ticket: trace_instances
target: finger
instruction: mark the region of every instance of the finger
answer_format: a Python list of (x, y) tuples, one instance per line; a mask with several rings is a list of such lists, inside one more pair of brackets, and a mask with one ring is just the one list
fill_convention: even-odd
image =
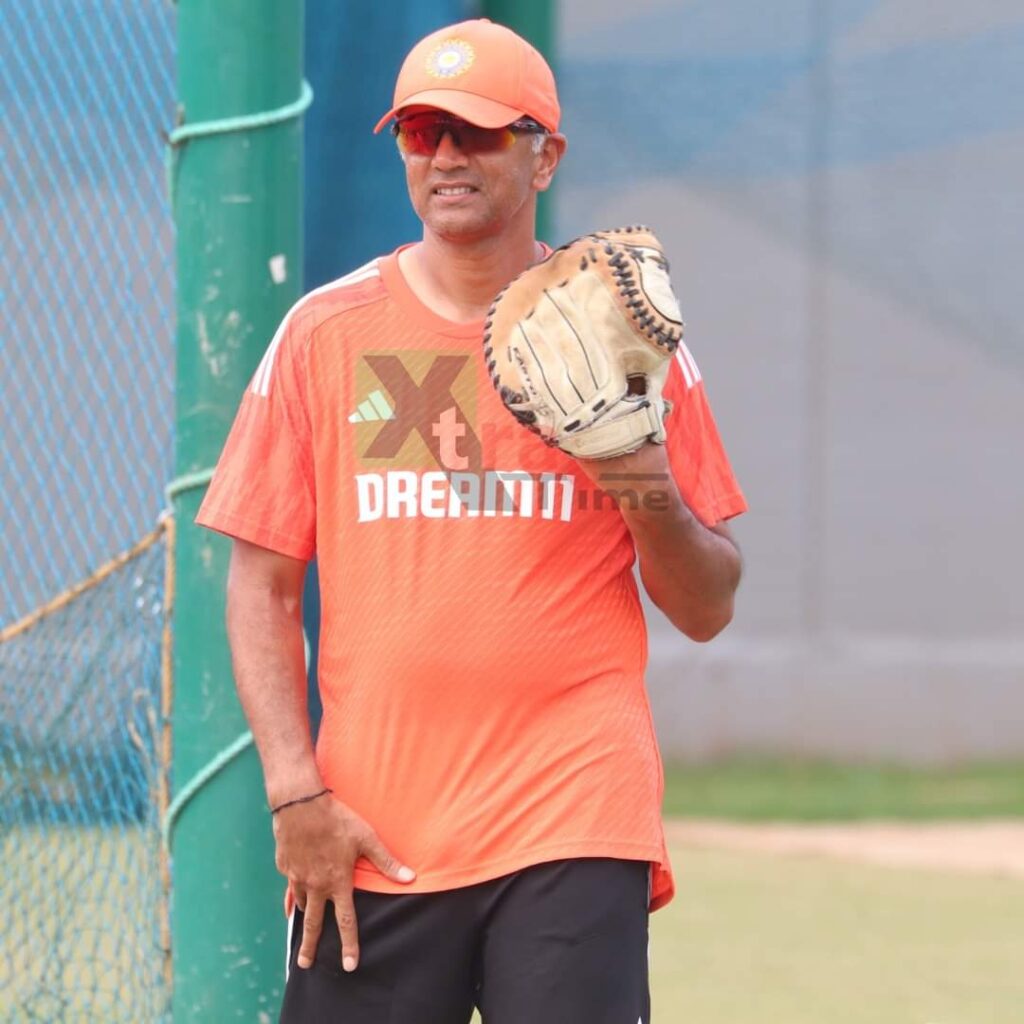
[(299, 910), (305, 913), (307, 898), (306, 891), (293, 883), (291, 889), (295, 905), (298, 906)]
[(307, 968), (312, 965), (323, 926), (325, 900), (323, 896), (315, 893), (307, 893), (306, 898), (306, 905), (304, 911), (302, 939), (297, 957), (297, 965), (301, 968)]
[(376, 835), (371, 835), (362, 843), (361, 854), (369, 860), (384, 874), (392, 880), (402, 883), (407, 883), (415, 880), (416, 874), (414, 870), (404, 865), (396, 858), (390, 852)]
[(342, 967), (347, 972), (354, 971), (358, 965), (359, 955), (359, 947), (357, 921), (351, 889), (347, 891), (334, 896), (335, 915), (341, 940), (342, 956)]

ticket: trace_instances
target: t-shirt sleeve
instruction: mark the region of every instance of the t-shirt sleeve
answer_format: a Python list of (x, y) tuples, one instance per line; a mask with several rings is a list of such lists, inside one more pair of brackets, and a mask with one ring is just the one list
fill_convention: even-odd
[(693, 512), (705, 525), (710, 526), (746, 511), (747, 505), (728, 459), (708, 402), (701, 374), (687, 347), (681, 343), (671, 363), (663, 395), (673, 403), (673, 408), (665, 422), (667, 451), (674, 480), (684, 500)]
[(307, 374), (308, 338), (303, 328), (306, 318), (292, 310), (282, 323), (246, 391), (196, 519), (197, 524), (295, 558), (309, 560), (315, 554), (316, 499)]

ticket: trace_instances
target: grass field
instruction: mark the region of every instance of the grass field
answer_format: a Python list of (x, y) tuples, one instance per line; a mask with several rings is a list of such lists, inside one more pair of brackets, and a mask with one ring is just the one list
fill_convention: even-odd
[(654, 1019), (665, 1024), (986, 1024), (1019, 1024), (1024, 1017), (1024, 884), (1017, 881), (875, 867), (816, 859), (676, 849), (672, 850), (679, 891), (674, 902), (651, 917)]
[(879, 819), (912, 821), (1006, 817), (1024, 817), (1024, 765), (1021, 761), (980, 763), (940, 769), (916, 769), (892, 766), (848, 766), (819, 761), (740, 758), (716, 764), (702, 765), (667, 764), (664, 809), (665, 817), (723, 818), (741, 821), (843, 821)]
[[(664, 1024), (1016, 1024), (1024, 1019), (1024, 883), (1008, 879), (879, 867), (810, 857), (777, 857), (766, 854), (686, 849), (672, 845), (678, 892), (674, 902), (651, 917), (653, 1019)], [(996, 762), (928, 770), (889, 766), (847, 766), (811, 761), (748, 758), (703, 766), (667, 764), (664, 815), (752, 822), (933, 821), (1024, 817), (1024, 763)]]

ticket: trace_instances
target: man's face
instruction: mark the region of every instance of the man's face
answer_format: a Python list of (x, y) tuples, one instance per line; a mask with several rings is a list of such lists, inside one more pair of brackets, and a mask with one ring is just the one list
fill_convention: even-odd
[(472, 145), (471, 132), (458, 130), (466, 124), (450, 116), (425, 110), (416, 113), (427, 119), (441, 117), (441, 126), (451, 123), (451, 131), (442, 131), (433, 152), (402, 152), (410, 197), (415, 211), (429, 231), (447, 240), (469, 242), (498, 235), (524, 217), (533, 218), (535, 193), (547, 188), (564, 147), (564, 139), (559, 135), (547, 135), (540, 144), (536, 134), (515, 133), (514, 141), (507, 148)]

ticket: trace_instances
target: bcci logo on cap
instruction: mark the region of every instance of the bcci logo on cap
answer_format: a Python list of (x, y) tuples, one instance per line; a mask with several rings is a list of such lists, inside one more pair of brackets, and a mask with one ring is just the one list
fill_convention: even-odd
[(447, 39), (440, 43), (428, 56), (425, 67), (427, 73), (436, 78), (447, 79), (458, 77), (470, 69), (475, 59), (475, 51), (469, 43), (458, 39)]
[(478, 380), (476, 362), (463, 351), (384, 350), (364, 354), (356, 363), (354, 409), (347, 417), (352, 425), (357, 459), (366, 467), (441, 468), (451, 470), (479, 469), (481, 461), (481, 446), (476, 430)]

